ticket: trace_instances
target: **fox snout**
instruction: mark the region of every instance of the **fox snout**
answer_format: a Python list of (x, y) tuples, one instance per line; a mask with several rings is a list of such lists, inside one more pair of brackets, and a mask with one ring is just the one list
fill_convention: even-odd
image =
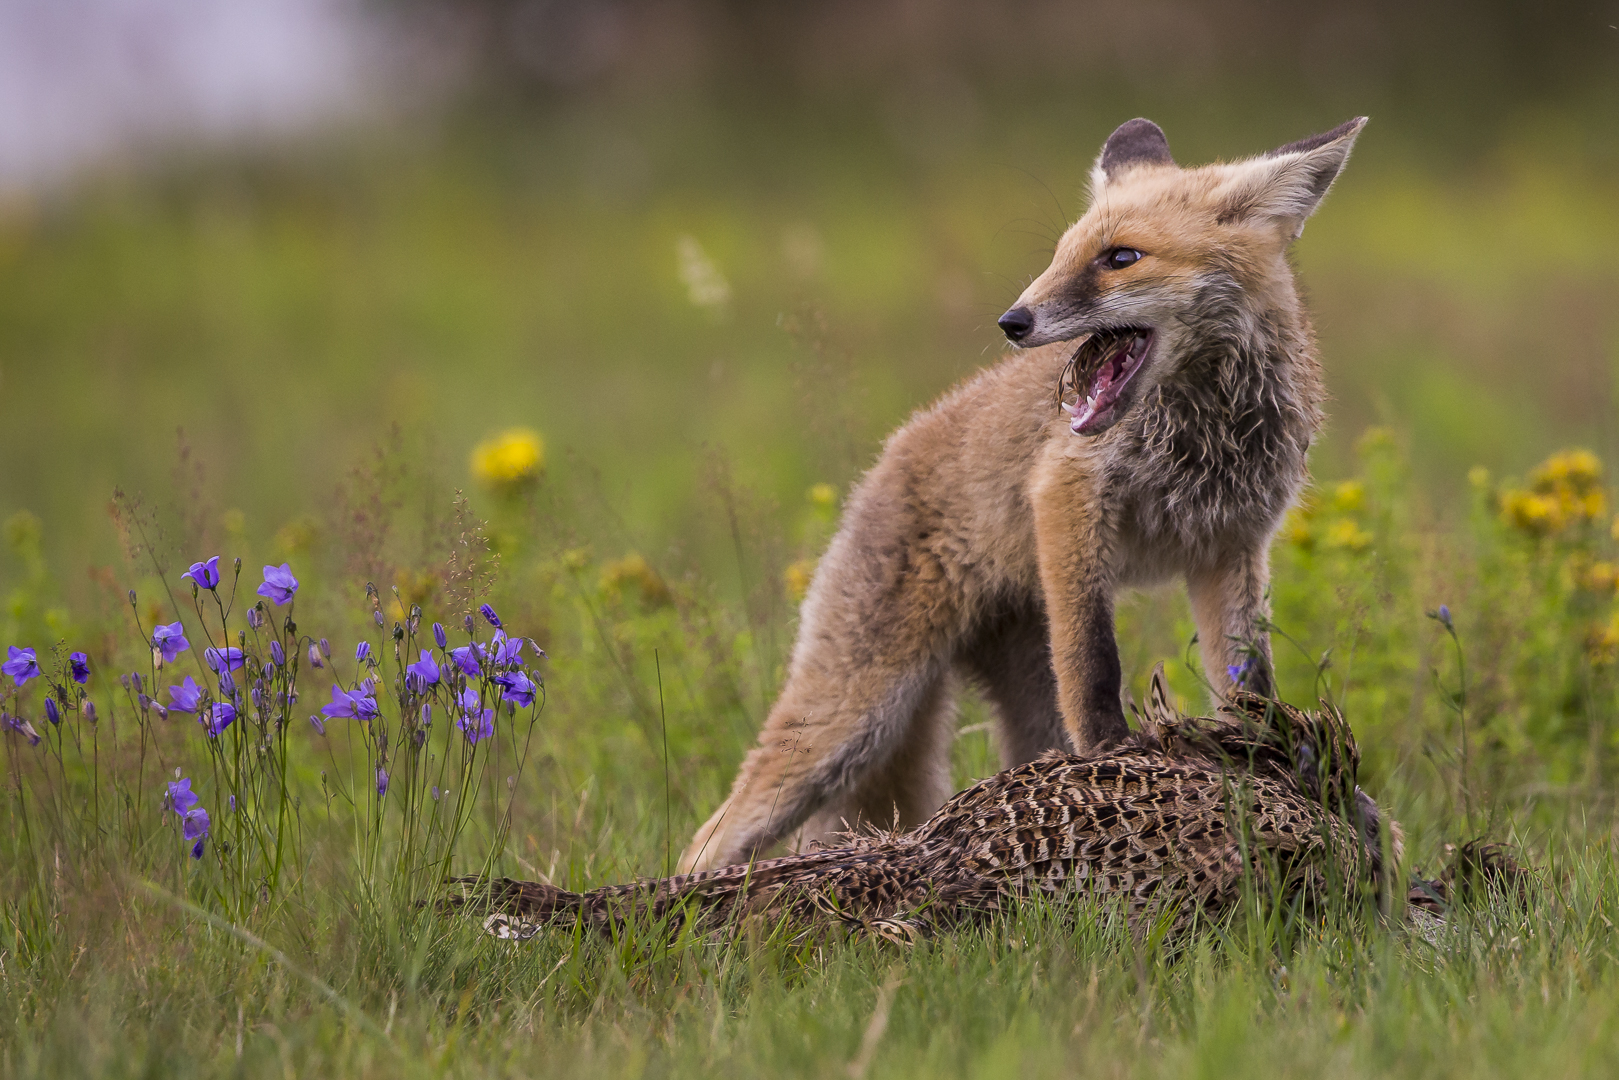
[(1027, 307), (1015, 306), (1009, 310), (998, 319), (997, 324), (1004, 332), (1009, 341), (1017, 343), (1027, 336), (1034, 326), (1035, 319), (1033, 314)]

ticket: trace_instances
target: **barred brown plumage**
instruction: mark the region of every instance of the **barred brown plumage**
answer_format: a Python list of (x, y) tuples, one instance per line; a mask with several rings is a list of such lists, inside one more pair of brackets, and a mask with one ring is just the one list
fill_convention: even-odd
[(1164, 921), (1171, 933), (1187, 928), (1198, 914), (1217, 916), (1235, 905), (1248, 886), (1285, 900), (1373, 897), (1382, 883), (1385, 840), (1398, 852), (1402, 835), (1392, 821), (1385, 838), (1379, 808), (1354, 784), (1359, 754), (1343, 717), (1329, 706), (1306, 712), (1274, 700), (1243, 693), (1215, 717), (1184, 718), (1169, 711), (1160, 668), (1140, 730), (1122, 747), (1089, 759), (1053, 753), (975, 784), (948, 801), (929, 821), (907, 832), (853, 834), (840, 846), (699, 873), (572, 893), (543, 882), (459, 878), (449, 903), (487, 910), (486, 929), (500, 937), (528, 938), (547, 924), (580, 922), (603, 929), (637, 916), (690, 916), (706, 930), (742, 915), (831, 924), (902, 941), (984, 919), (1020, 897), (1081, 895), (1119, 900), (1135, 924)]

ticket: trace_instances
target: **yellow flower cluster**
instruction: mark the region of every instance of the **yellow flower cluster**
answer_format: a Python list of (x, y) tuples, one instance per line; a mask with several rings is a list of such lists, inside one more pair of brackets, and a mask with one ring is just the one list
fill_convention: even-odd
[(621, 594), (625, 586), (633, 586), (638, 590), (643, 603), (654, 607), (663, 606), (673, 601), (668, 585), (639, 553), (631, 553), (622, 558), (603, 563), (600, 580), (602, 591), (616, 595)]
[(544, 467), (544, 445), (539, 433), (527, 428), (514, 428), (476, 446), (471, 458), (471, 469), (475, 478), (486, 486), (501, 492), (512, 492), (536, 480)]
[(1619, 615), (1608, 623), (1593, 627), (1587, 639), (1587, 655), (1593, 663), (1599, 666), (1607, 666), (1619, 661)]
[(794, 602), (801, 602), (807, 594), (818, 560), (814, 559), (801, 559), (787, 566), (783, 575), (783, 581), (786, 591)]
[(1600, 520), (1606, 513), (1606, 496), (1601, 486), (1602, 466), (1598, 458), (1590, 451), (1575, 449), (1554, 454), (1531, 472), (1529, 489), (1504, 489), (1499, 496), (1500, 516), (1511, 526), (1532, 536), (1554, 536), (1570, 528)]
[(1307, 492), (1299, 505), (1292, 509), (1284, 520), (1282, 534), (1286, 541), (1306, 551), (1312, 551), (1318, 546), (1359, 554), (1369, 549), (1374, 539), (1373, 535), (1363, 527), (1358, 518), (1367, 503), (1364, 484), (1360, 480), (1350, 479), (1331, 485), (1329, 497), (1323, 502)]

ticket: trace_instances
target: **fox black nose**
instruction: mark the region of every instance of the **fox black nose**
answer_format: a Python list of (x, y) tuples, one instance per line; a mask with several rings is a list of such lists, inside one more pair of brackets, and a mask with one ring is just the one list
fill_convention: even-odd
[(1034, 326), (1034, 315), (1028, 308), (1019, 306), (1008, 310), (998, 321), (998, 325), (1003, 331), (1008, 339), (1014, 343), (1025, 338)]

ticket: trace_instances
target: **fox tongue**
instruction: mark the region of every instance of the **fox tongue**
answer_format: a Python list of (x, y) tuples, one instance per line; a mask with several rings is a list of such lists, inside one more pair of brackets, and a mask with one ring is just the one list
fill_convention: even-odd
[(1116, 405), (1122, 386), (1134, 373), (1132, 361), (1138, 361), (1147, 341), (1146, 335), (1135, 334), (1118, 343), (1102, 362), (1085, 398), (1074, 406), (1063, 406), (1073, 417), (1071, 428), (1076, 434), (1083, 434), (1096, 419)]

